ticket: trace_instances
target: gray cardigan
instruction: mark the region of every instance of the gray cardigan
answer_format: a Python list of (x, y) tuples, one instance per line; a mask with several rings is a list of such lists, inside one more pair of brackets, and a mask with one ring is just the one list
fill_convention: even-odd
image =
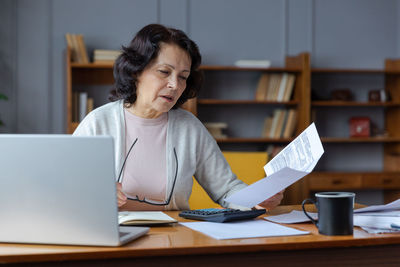
[[(165, 208), (168, 210), (180, 210), (189, 209), (188, 200), (191, 194), (193, 182), (192, 175), (196, 179), (214, 201), (225, 207), (235, 207), (222, 200), (234, 192), (246, 187), (246, 184), (239, 180), (232, 172), (230, 167), (221, 152), (217, 144), (214, 139), (200, 121), (191, 113), (181, 109), (168, 111), (168, 122), (166, 147), (167, 167), (167, 184), (166, 197), (169, 195), (175, 175), (176, 162), (173, 150), (176, 150), (178, 161), (178, 172), (174, 192), (170, 204)], [(120, 170), (121, 166), (125, 156), (125, 123), (123, 105), (123, 101), (116, 101), (97, 108), (86, 116), (72, 135), (109, 135), (114, 138), (116, 175)]]

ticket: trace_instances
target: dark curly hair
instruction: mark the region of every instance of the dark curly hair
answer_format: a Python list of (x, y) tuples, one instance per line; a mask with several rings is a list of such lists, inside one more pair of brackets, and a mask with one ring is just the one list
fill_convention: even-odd
[(136, 83), (138, 76), (145, 68), (148, 64), (158, 56), (160, 49), (160, 43), (173, 44), (177, 45), (188, 53), (191, 59), (191, 64), (190, 75), (187, 80), (186, 84), (186, 88), (172, 109), (175, 109), (179, 107), (189, 99), (196, 97), (201, 87), (203, 79), (202, 73), (199, 69), (201, 62), (201, 56), (197, 45), (182, 31), (177, 29), (169, 28), (159, 24), (150, 24), (140, 30), (133, 39), (128, 47), (122, 46), (122, 53), (116, 60), (114, 67), (114, 76), (115, 82), (108, 100), (115, 101), (123, 99), (125, 104), (130, 105), (134, 103), (137, 98), (136, 89)]

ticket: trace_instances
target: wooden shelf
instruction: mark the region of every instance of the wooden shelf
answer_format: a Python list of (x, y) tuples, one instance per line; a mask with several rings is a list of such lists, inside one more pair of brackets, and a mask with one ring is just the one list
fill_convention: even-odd
[(392, 69), (363, 69), (337, 68), (311, 68), (311, 72), (314, 74), (322, 74), (326, 73), (335, 74), (335, 73), (342, 74), (381, 74), (398, 75), (400, 74), (400, 70)]
[(218, 138), (215, 140), (219, 143), (287, 143), (293, 140), (293, 138), (280, 138), (276, 139), (272, 138), (264, 138), (260, 137), (252, 138), (234, 137), (231, 137), (227, 138)]
[(354, 138), (356, 137), (351, 138), (341, 137), (321, 137), (321, 141), (325, 143), (393, 143), (400, 142), (400, 137), (360, 137)]
[(300, 72), (303, 70), (301, 68), (289, 67), (271, 67), (267, 68), (253, 67), (241, 67), (225, 65), (203, 65), (199, 67), (203, 70), (222, 71), (253, 71), (274, 72), (288, 72), (295, 73)]
[(71, 63), (71, 67), (73, 68), (82, 69), (94, 69), (98, 68), (113, 69), (113, 63)]
[(200, 105), (252, 105), (257, 104), (278, 105), (291, 105), (293, 106), (298, 104), (298, 101), (293, 100), (284, 102), (282, 101), (270, 101), (264, 100), (266, 101), (254, 100), (231, 100), (211, 99), (198, 99), (197, 103)]
[(314, 107), (365, 107), (400, 107), (400, 103), (398, 102), (364, 102), (344, 101), (332, 101), (328, 100), (326, 101), (312, 101), (311, 104)]
[(356, 69), (336, 68), (311, 68), (311, 72), (316, 74), (321, 73), (329, 73), (333, 74), (334, 73), (338, 73), (347, 74), (345, 73), (352, 74), (385, 74), (386, 71), (383, 69)]

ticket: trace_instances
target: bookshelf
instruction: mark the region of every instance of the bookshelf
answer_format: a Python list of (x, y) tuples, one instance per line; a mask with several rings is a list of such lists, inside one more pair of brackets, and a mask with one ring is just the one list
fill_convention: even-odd
[(114, 81), (112, 72), (113, 68), (113, 64), (85, 63), (78, 63), (72, 62), (71, 57), (71, 50), (68, 46), (65, 53), (66, 55), (66, 103), (67, 110), (66, 115), (67, 129), (67, 133), (71, 133), (75, 130), (79, 123), (76, 119), (73, 118), (74, 108), (73, 92), (84, 91), (86, 86), (99, 86), (108, 85), (111, 87)]
[[(309, 54), (303, 53), (293, 57), (286, 57), (285, 67), (253, 68), (245, 68), (233, 66), (214, 66), (204, 65), (201, 67), (204, 72), (206, 83), (204, 90), (206, 94), (200, 95), (196, 101), (197, 106), (194, 112), (202, 122), (210, 119), (206, 109), (210, 108), (217, 111), (222, 111), (228, 109), (233, 110), (231, 115), (228, 111), (227, 119), (234, 117), (235, 110), (246, 113), (246, 109), (256, 108), (259, 109), (267, 109), (268, 107), (277, 108), (294, 108), (298, 113), (299, 119), (295, 128), (295, 134), (299, 133), (309, 125), (309, 115), (307, 103), (309, 83)], [(236, 90), (247, 93), (245, 98), (233, 99), (230, 91), (224, 95), (207, 95), (207, 92), (214, 91), (215, 93), (219, 89), (218, 85), (211, 87), (207, 85), (207, 78), (212, 75), (219, 80), (218, 74), (222, 74), (226, 77), (232, 77), (244, 74), (242, 73), (253, 75), (252, 79), (258, 81), (258, 77), (264, 73), (273, 74), (290, 73), (296, 76), (292, 98), (288, 101), (255, 100), (256, 83), (254, 81), (252, 85), (246, 85)], [(261, 130), (252, 134), (252, 136), (243, 136), (233, 131), (228, 138), (220, 139), (216, 141), (220, 143), (258, 143), (265, 148), (265, 144), (273, 142), (280, 143), (288, 142), (289, 138), (261, 138)]]
[[(228, 124), (227, 138), (215, 138), (222, 151), (266, 151), (269, 144), (283, 146), (289, 143), (294, 137), (262, 137), (262, 127), (265, 117), (272, 114), (277, 109), (296, 109), (297, 118), (293, 135), (301, 133), (310, 123), (310, 113), (309, 109), (310, 97), (310, 56), (307, 52), (292, 56), (286, 56), (284, 67), (254, 68), (248, 68), (232, 66), (215, 66), (203, 65), (205, 84), (196, 101), (196, 109), (192, 111), (203, 122), (223, 122)], [(256, 99), (257, 87), (262, 75), (281, 75), (285, 73), (296, 77), (291, 98), (285, 101)], [(285, 191), (285, 203), (295, 203), (298, 198), (298, 192), (303, 192), (301, 180)], [(236, 86), (236, 82), (241, 83)]]
[[(321, 86), (313, 83), (314, 79), (318, 80), (324, 87), (329, 87), (333, 79), (341, 85), (354, 90), (354, 99), (350, 101), (344, 101), (320, 99), (312, 99), (310, 107), (313, 119), (317, 126), (327, 124), (323, 120), (329, 120), (333, 117), (338, 120), (361, 114), (371, 116), (376, 128), (380, 128), (380, 133), (373, 134), (369, 137), (355, 137), (330, 135), (329, 126), (321, 136), (322, 141), (326, 150), (324, 157), (329, 157), (331, 147), (341, 147), (341, 156), (356, 165), (358, 154), (363, 153), (366, 157), (371, 156), (376, 152), (381, 154), (375, 167), (367, 167), (365, 171), (360, 169), (332, 170), (327, 164), (308, 175), (304, 182), (304, 190), (303, 195), (308, 195), (316, 191), (326, 191), (347, 190), (351, 191), (384, 189), (384, 202), (388, 203), (400, 197), (400, 140), (400, 93), (400, 60), (387, 59), (385, 63), (385, 69), (343, 69), (311, 68), (311, 77), (313, 90), (320, 90)], [(388, 93), (390, 99), (383, 102), (372, 102), (366, 97), (369, 90), (374, 88), (369, 87), (369, 83), (377, 85)], [(346, 81), (355, 81), (361, 83), (361, 87), (354, 84), (346, 85)]]
[[(400, 198), (400, 60), (386, 60), (384, 69), (343, 69), (311, 68), (309, 53), (302, 53), (297, 55), (285, 57), (285, 67), (255, 68), (244, 68), (231, 66), (201, 65), (206, 83), (198, 98), (188, 101), (184, 107), (204, 122), (228, 121), (229, 128), (234, 123), (240, 124), (240, 118), (260, 126), (266, 113), (277, 108), (288, 109), (296, 109), (297, 113), (296, 135), (306, 128), (311, 122), (315, 121), (326, 152), (321, 160), (325, 160), (322, 165), (318, 164), (315, 171), (285, 191), (285, 203), (299, 203), (313, 192), (318, 191), (384, 189), (385, 202)], [(113, 64), (95, 63), (71, 63), (71, 52), (67, 47), (66, 54), (66, 80), (67, 132), (72, 133), (79, 124), (72, 119), (73, 102), (72, 98), (73, 92), (81, 90), (81, 86), (99, 86), (99, 90), (90, 91), (94, 94), (107, 94), (113, 83)], [(325, 99), (313, 99), (312, 94), (315, 79), (323, 84), (323, 87), (329, 87), (332, 80), (341, 80), (340, 75), (346, 80), (355, 80), (363, 85), (377, 79), (376, 85), (385, 89), (391, 97), (390, 101), (382, 102), (370, 102), (365, 97), (360, 99), (356, 96), (353, 101), (340, 101)], [(360, 111), (378, 113), (378, 122), (386, 135), (351, 138), (347, 136), (331, 134), (329, 126), (324, 130), (324, 122), (334, 122), (342, 118), (348, 118)], [(290, 101), (255, 100), (255, 92), (258, 80), (263, 73), (290, 73), (296, 76), (293, 93)], [(265, 151), (269, 144), (286, 146), (293, 138), (270, 138), (262, 137), (258, 129), (249, 135), (229, 131), (228, 137), (216, 139), (222, 150)], [(343, 170), (330, 167), (336, 163), (329, 156), (329, 147), (337, 148), (350, 156), (350, 166), (354, 148), (373, 153), (379, 151), (379, 166), (374, 169), (350, 169)], [(230, 86), (239, 80), (250, 85), (230, 90)], [(349, 84), (350, 89), (359, 90), (356, 84)], [(219, 89), (225, 86), (227, 91), (221, 93)], [(262, 113), (261, 117), (251, 117), (256, 113)], [(252, 132), (252, 124), (245, 129)], [(342, 132), (347, 122), (342, 122)], [(95, 101), (95, 107), (103, 104)]]

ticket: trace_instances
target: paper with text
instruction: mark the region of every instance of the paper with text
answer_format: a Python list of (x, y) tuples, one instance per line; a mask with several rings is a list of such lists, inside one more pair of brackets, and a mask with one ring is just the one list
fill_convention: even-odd
[(217, 239), (225, 239), (248, 238), (262, 237), (283, 236), (299, 235), (310, 234), (306, 231), (302, 231), (292, 228), (269, 222), (262, 220), (248, 220), (250, 221), (230, 222), (226, 223), (204, 222), (191, 222), (179, 223), (193, 230), (198, 231), (211, 237)]
[(289, 186), (302, 178), (311, 172), (324, 152), (324, 150), (314, 123), (313, 123), (305, 130), (268, 163), (264, 167), (267, 177), (260, 180), (233, 194), (225, 199), (227, 202), (250, 208), (271, 197)]
[(308, 127), (296, 138), (289, 144), (277, 155), (267, 163), (264, 167), (265, 172), (267, 177), (272, 174), (286, 167), (300, 171), (306, 172), (308, 173), (312, 171), (320, 158), (324, 152), (324, 150), (317, 131), (314, 123), (313, 123)]

